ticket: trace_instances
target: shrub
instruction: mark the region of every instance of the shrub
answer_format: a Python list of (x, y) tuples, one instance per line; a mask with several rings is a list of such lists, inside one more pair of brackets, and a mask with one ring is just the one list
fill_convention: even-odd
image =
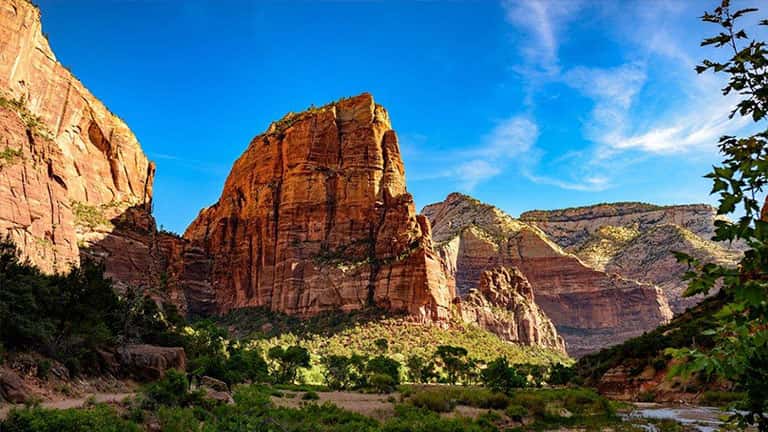
[(162, 406), (158, 410), (157, 417), (163, 432), (187, 432), (199, 430), (200, 421), (195, 417), (193, 408), (169, 407)]
[(84, 431), (103, 432), (138, 432), (142, 429), (134, 423), (121, 419), (112, 408), (106, 405), (98, 405), (85, 409), (52, 410), (39, 408), (12, 409), (6, 419), (0, 423), (0, 429), (4, 432), (80, 432)]
[(377, 393), (389, 393), (395, 390), (396, 383), (390, 375), (379, 373), (373, 373), (368, 380), (370, 387), (374, 389)]
[(448, 412), (452, 411), (456, 404), (456, 401), (451, 398), (451, 395), (443, 391), (418, 391), (408, 398), (408, 402), (414, 406), (436, 412)]
[(52, 366), (52, 362), (47, 359), (42, 359), (37, 362), (37, 374), (36, 372), (37, 377), (44, 380), (48, 379)]
[(310, 401), (311, 400), (319, 400), (320, 398), (317, 392), (313, 391), (308, 391), (302, 395), (302, 400)]
[(149, 385), (145, 390), (146, 400), (155, 405), (178, 406), (184, 404), (187, 400), (189, 389), (189, 383), (184, 373), (174, 370), (168, 370), (163, 378)]

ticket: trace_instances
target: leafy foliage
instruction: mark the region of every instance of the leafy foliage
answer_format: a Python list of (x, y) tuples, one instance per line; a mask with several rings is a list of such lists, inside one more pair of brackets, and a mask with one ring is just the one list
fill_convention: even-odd
[(485, 386), (492, 390), (507, 394), (511, 393), (513, 389), (525, 387), (527, 383), (526, 377), (518, 372), (515, 368), (510, 366), (506, 358), (501, 357), (488, 364), (481, 374), (482, 380)]
[[(723, 163), (706, 176), (713, 181), (712, 193), (720, 194), (718, 214), (725, 215), (739, 211), (744, 213), (735, 221), (717, 220), (715, 240), (744, 242), (748, 247), (736, 269), (702, 262), (682, 253), (676, 254), (679, 261), (687, 263), (691, 269), (684, 275), (689, 284), (686, 295), (706, 294), (719, 284), (730, 299), (716, 316), (719, 320), (718, 328), (709, 330), (706, 334), (715, 337), (716, 345), (709, 351), (686, 348), (668, 351), (669, 353), (688, 360), (677, 372), (682, 373), (698, 372), (726, 377), (739, 384), (746, 393), (749, 413), (741, 418), (745, 424), (757, 424), (760, 431), (768, 431), (768, 383), (765, 366), (768, 362), (768, 247), (768, 202), (760, 209), (764, 186), (768, 183), (768, 129), (746, 137), (724, 136), (720, 138), (719, 147), (724, 157)], [(729, 58), (721, 61), (706, 59), (695, 69), (700, 73), (707, 71), (724, 74), (729, 78), (722, 94), (739, 94), (740, 100), (730, 114), (749, 117), (759, 124), (768, 112), (768, 53), (765, 42), (750, 38), (740, 24), (743, 18), (757, 11), (757, 8), (732, 9), (730, 0), (723, 0), (712, 12), (707, 12), (700, 18), (719, 27), (719, 33), (703, 40), (701, 45), (725, 49)], [(759, 26), (768, 26), (768, 19), (759, 20)]]
[(296, 379), (299, 368), (306, 368), (310, 367), (310, 356), (308, 350), (300, 346), (295, 345), (285, 348), (278, 346), (270, 348), (267, 354), (269, 359), (273, 360), (275, 364), (273, 370), (273, 377), (277, 383), (293, 383)]

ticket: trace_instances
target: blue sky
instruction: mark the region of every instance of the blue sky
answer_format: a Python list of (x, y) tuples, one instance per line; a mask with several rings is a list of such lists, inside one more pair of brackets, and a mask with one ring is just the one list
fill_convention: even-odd
[(742, 120), (725, 121), (732, 102), (718, 94), (722, 83), (712, 75), (696, 76), (693, 65), (712, 52), (699, 48), (699, 40), (715, 30), (697, 19), (713, 1), (508, 0), (407, 2), (304, 1), (38, 0), (43, 13), (43, 26), (59, 59), (134, 130), (148, 156), (157, 163), (154, 209), (159, 224), (181, 233), (201, 208), (216, 202), (231, 165), (252, 138), (285, 113), (367, 91), (387, 108), (401, 140), (409, 188), (419, 208), (454, 191), (463, 191), (516, 215), (525, 210), (557, 208), (611, 201), (644, 201), (664, 204), (712, 201), (709, 182), (701, 177), (717, 159), (716, 138), (749, 126)]

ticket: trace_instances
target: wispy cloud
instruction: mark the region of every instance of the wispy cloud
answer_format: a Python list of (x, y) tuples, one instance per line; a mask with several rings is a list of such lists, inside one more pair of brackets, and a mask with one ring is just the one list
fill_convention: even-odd
[[(734, 133), (750, 122), (746, 119), (729, 121), (728, 115), (733, 103), (732, 99), (724, 100), (720, 94), (721, 80), (708, 76), (696, 76), (692, 69), (699, 55), (697, 41), (683, 45), (678, 41), (690, 39), (690, 35), (680, 35), (681, 17), (693, 13), (680, 3), (656, 4), (650, 8), (643, 2), (630, 2), (619, 7), (610, 3), (589, 5), (573, 0), (501, 0), (506, 19), (522, 35), (516, 48), (522, 59), (512, 68), (524, 78), (529, 91), (525, 102), (534, 109), (549, 84), (565, 84), (592, 101), (592, 110), (582, 120), (581, 134), (585, 144), (558, 165), (558, 176), (540, 175), (536, 171), (547, 171), (532, 163), (525, 167), (523, 174), (532, 181), (571, 190), (599, 191), (616, 185), (617, 166), (627, 167), (651, 157), (678, 157), (688, 152), (706, 149), (714, 152), (717, 140), (721, 135)], [(622, 45), (633, 60), (609, 67), (561, 62), (560, 53), (570, 23), (584, 16), (600, 16), (600, 22), (611, 29), (600, 28), (614, 38), (610, 42)]]
[(519, 44), (520, 53), (526, 59), (526, 64), (522, 66), (526, 74), (557, 75), (560, 69), (558, 54), (561, 27), (574, 18), (581, 5), (581, 0), (503, 0), (502, 5), (506, 20), (515, 26), (525, 31), (530, 37), (526, 44)]
[(470, 193), (476, 186), (502, 173), (515, 161), (515, 166), (520, 166), (523, 160), (527, 160), (535, 151), (534, 147), (539, 134), (538, 125), (531, 119), (524, 115), (514, 115), (498, 122), (488, 134), (481, 139), (481, 143), (471, 150), (457, 151), (442, 155), (442, 159), (463, 161), (442, 171), (424, 176), (411, 177), (412, 181), (431, 180), (441, 178), (450, 178), (456, 180), (460, 189)]

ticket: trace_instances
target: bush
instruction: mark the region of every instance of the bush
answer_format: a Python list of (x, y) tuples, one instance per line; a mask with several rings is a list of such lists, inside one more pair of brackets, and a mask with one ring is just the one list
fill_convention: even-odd
[(436, 412), (448, 412), (452, 411), (456, 404), (456, 403), (447, 392), (441, 391), (418, 391), (408, 398), (408, 402), (414, 406)]
[(396, 383), (390, 375), (379, 373), (373, 373), (368, 379), (369, 386), (377, 392), (380, 393), (388, 393), (393, 392), (396, 386)]
[(176, 406), (180, 406), (188, 402), (189, 383), (184, 373), (174, 370), (168, 370), (163, 378), (149, 385), (145, 390), (145, 394), (147, 401), (154, 405)]
[(4, 432), (81, 432), (85, 431), (102, 432), (140, 432), (140, 427), (134, 423), (121, 419), (113, 409), (106, 405), (96, 405), (86, 409), (77, 409), (55, 410), (36, 408), (15, 409), (11, 410), (6, 419), (0, 423), (0, 429)]
[(313, 391), (309, 391), (303, 394), (301, 399), (306, 401), (315, 400), (319, 400), (320, 398), (317, 392)]
[(406, 404), (395, 406), (395, 416), (384, 423), (381, 427), (381, 432), (494, 432), (499, 431), (497, 427), (489, 422), (481, 420), (475, 421), (469, 418), (444, 418), (434, 412), (422, 409)]
[(37, 362), (37, 374), (36, 372), (37, 377), (44, 380), (48, 379), (52, 366), (52, 362), (47, 359), (42, 359)]

